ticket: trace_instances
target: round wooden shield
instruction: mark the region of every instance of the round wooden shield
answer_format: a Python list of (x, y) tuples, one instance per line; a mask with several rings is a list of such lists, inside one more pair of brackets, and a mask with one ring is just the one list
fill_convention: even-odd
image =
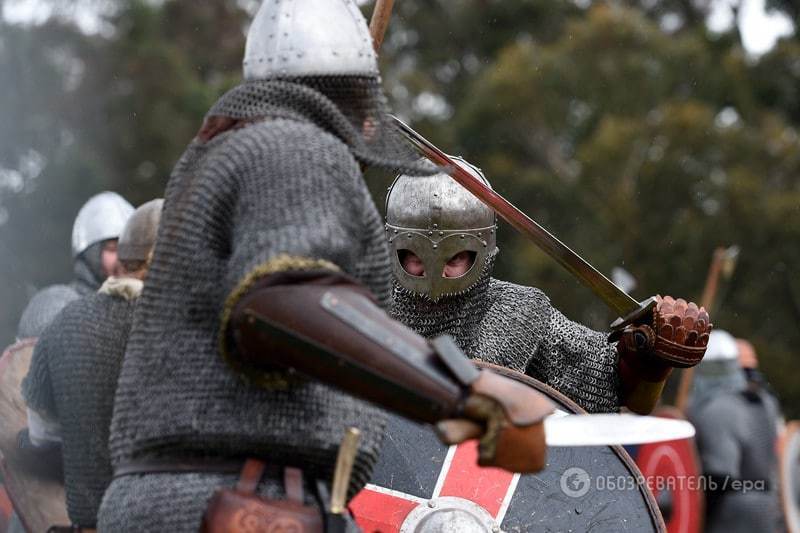
[[(658, 503), (669, 533), (701, 533), (703, 522), (704, 498), (701, 477), (702, 472), (694, 439), (684, 439), (672, 441), (644, 444), (630, 451)], [(665, 406), (656, 409), (652, 415), (675, 419), (685, 419), (677, 408)]]
[[(529, 475), (513, 474), (500, 469), (477, 467), (477, 444), (473, 440), (451, 448), (441, 444), (429, 427), (412, 423), (400, 417), (390, 417), (384, 440), (384, 447), (370, 483), (351, 502), (350, 509), (360, 527), (366, 532), (420, 532), (446, 526), (453, 531), (570, 531), (621, 532), (664, 531), (664, 525), (653, 497), (641, 481), (641, 476), (635, 464), (621, 447), (549, 447), (546, 468), (540, 473)], [(565, 412), (580, 413), (585, 412), (573, 402), (553, 389), (521, 373), (484, 363), (477, 364), (523, 383), (543, 393)]]
[(4, 483), (9, 497), (21, 520), (29, 531), (46, 531), (51, 525), (64, 525), (70, 523), (66, 512), (64, 488), (61, 483), (52, 479), (46, 479), (33, 474), (19, 463), (17, 448), (17, 435), (27, 424), (26, 406), (21, 394), (21, 383), (29, 368), (35, 340), (25, 340), (9, 347), (0, 358), (0, 435), (0, 466)]
[(789, 533), (800, 533), (800, 421), (790, 421), (780, 439), (779, 449), (780, 487), (782, 508)]

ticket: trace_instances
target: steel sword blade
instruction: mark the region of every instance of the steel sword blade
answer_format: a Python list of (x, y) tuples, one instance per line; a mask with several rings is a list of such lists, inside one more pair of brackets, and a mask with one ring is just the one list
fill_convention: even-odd
[(635, 320), (651, 309), (656, 302), (651, 298), (640, 303), (621, 289), (565, 244), (503, 197), (485, 185), (455, 162), (450, 157), (397, 117), (391, 115), (397, 125), (410, 141), (431, 161), (444, 168), (449, 175), (492, 209), (518, 231), (525, 235), (597, 295), (615, 312), (624, 319), (615, 322), (612, 327), (620, 327)]
[(563, 446), (568, 447), (585, 446), (630, 445), (685, 439), (693, 437), (695, 433), (693, 425), (689, 421), (628, 414), (587, 414), (573, 415), (558, 411), (546, 418), (544, 422), (547, 446)]

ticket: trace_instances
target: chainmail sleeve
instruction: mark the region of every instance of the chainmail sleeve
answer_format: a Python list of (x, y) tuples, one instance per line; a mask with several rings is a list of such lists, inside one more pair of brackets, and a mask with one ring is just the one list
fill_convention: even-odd
[(616, 347), (607, 341), (607, 334), (593, 330), (570, 320), (551, 305), (547, 319), (547, 330), (542, 342), (526, 373), (533, 373), (537, 365), (545, 371), (545, 382), (570, 397), (589, 412), (613, 412), (619, 410), (619, 378), (617, 372), (618, 357)]
[(58, 317), (44, 331), (36, 343), (28, 372), (22, 383), (22, 394), (29, 408), (50, 420), (58, 420), (57, 410), (50, 370), (50, 361), (53, 357), (57, 357), (60, 349), (59, 322)]

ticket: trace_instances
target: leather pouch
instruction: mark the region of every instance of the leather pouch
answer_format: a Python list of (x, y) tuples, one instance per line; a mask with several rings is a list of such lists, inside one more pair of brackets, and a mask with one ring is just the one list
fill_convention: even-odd
[(234, 489), (220, 489), (212, 496), (202, 522), (200, 533), (247, 533), (266, 532), (323, 533), (323, 521), (320, 512), (316, 507), (304, 505), (302, 471), (292, 468), (284, 468), (284, 480), (287, 498), (283, 500), (272, 500), (256, 495), (256, 489), (265, 469), (265, 462), (249, 458), (243, 467), (238, 484)]

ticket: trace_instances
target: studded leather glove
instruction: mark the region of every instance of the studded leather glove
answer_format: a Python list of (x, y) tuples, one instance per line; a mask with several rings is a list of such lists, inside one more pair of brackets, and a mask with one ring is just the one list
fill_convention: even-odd
[(626, 326), (616, 345), (620, 355), (619, 367), (621, 382), (623, 404), (636, 413), (645, 414), (651, 412), (661, 394), (665, 382), (673, 368), (685, 368), (694, 366), (699, 363), (704, 355), (712, 325), (707, 311), (694, 303), (683, 300), (657, 296), (657, 304), (649, 322)]

